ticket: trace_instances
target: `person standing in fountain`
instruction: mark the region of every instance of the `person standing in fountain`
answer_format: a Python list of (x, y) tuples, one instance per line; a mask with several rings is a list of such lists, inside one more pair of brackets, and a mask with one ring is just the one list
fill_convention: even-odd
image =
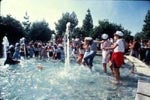
[(89, 40), (86, 38), (85, 38), (83, 43), (83, 47), (85, 51), (84, 54), (82, 61), (82, 64), (85, 65), (86, 65), (84, 58), (87, 57), (90, 51), (89, 44)]
[(12, 57), (12, 55), (10, 51), (7, 52), (7, 57), (4, 63), (5, 66), (7, 64), (12, 65), (17, 64), (21, 62), (17, 60), (14, 60)]
[(84, 59), (84, 60), (87, 66), (92, 70), (93, 62), (93, 60), (96, 54), (97, 48), (97, 43), (93, 41), (92, 37), (90, 40), (90, 38), (88, 39), (89, 41), (90, 46), (89, 44), (90, 52), (89, 53)]
[[(105, 50), (104, 48), (112, 46), (111, 45), (111, 43), (108, 39), (108, 35), (106, 34), (102, 34), (103, 43), (102, 41), (101, 45), (102, 55), (102, 59), (103, 69), (106, 74), (107, 72), (107, 63), (109, 63), (110, 57), (110, 50)], [(111, 69), (112, 71), (112, 68)]]
[(85, 51), (83, 47), (83, 44), (79, 44), (81, 45), (78, 47), (79, 52), (78, 53), (77, 63), (80, 64), (81, 64)]
[(120, 70), (119, 70), (121, 66), (124, 62), (124, 56), (125, 46), (123, 40), (122, 41), (123, 33), (120, 31), (116, 31), (116, 33), (114, 35), (114, 39), (116, 42), (112, 45), (114, 46), (104, 48), (105, 50), (114, 49), (111, 59), (111, 64), (113, 68), (114, 77), (115, 81), (114, 83), (117, 84), (119, 84), (120, 80)]
[(13, 59), (17, 59), (16, 60), (20, 59), (20, 51), (19, 53), (20, 49), (20, 45), (21, 44), (17, 43), (15, 45), (15, 52), (13, 54)]

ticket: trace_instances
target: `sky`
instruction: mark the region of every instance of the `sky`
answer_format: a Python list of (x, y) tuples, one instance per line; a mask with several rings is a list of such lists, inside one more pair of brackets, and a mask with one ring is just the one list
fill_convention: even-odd
[(121, 24), (124, 28), (131, 31), (133, 36), (136, 33), (141, 31), (147, 11), (150, 10), (150, 2), (148, 1), (135, 1), (126, 0), (128, 1), (110, 0), (2, 0), (1, 5), (1, 16), (5, 16), (9, 14), (13, 17), (22, 22), (24, 20), (23, 18), (26, 12), (27, 12), (30, 17), (30, 21), (32, 22), (46, 20), (49, 24), (50, 29), (55, 30), (55, 25), (62, 16), (62, 14), (68, 12), (70, 13), (74, 11), (76, 13), (78, 20), (79, 21), (78, 26), (82, 26), (83, 20), (84, 19), (86, 14), (87, 14), (87, 9), (90, 9), (93, 20), (94, 27), (98, 25), (98, 21), (101, 20), (107, 19), (111, 22), (115, 23), (119, 25)]

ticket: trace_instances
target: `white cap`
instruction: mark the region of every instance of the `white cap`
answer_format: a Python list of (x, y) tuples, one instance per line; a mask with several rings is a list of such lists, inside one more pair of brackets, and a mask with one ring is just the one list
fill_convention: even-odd
[(75, 41), (79, 41), (79, 38), (76, 38)]
[(102, 34), (101, 38), (105, 40), (108, 39), (108, 35), (105, 33), (103, 34)]
[(117, 35), (122, 37), (123, 35), (124, 34), (120, 31), (115, 31), (117, 32), (113, 35)]
[(92, 38), (90, 37), (85, 37), (85, 40), (92, 40)]

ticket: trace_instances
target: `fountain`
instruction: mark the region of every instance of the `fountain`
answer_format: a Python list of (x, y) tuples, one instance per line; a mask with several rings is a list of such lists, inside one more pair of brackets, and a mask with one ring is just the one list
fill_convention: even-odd
[(65, 66), (66, 70), (65, 68), (66, 71), (67, 67), (71, 66), (70, 65), (70, 61), (69, 56), (70, 58), (69, 49), (70, 48), (69, 45), (70, 41), (69, 40), (70, 26), (71, 24), (69, 21), (66, 25), (66, 30), (64, 38), (66, 39), (64, 39), (64, 43), (65, 57)]
[[(20, 64), (11, 66), (11, 65), (8, 67), (2, 66), (2, 62), (0, 58), (0, 99), (9, 100), (84, 100), (112, 100), (110, 99), (117, 100), (127, 100), (127, 99), (131, 100), (135, 99), (136, 92), (137, 86), (137, 76), (132, 74), (129, 74), (129, 70), (128, 65), (126, 65), (122, 68), (121, 69), (122, 85), (117, 86), (111, 83), (110, 80), (112, 79), (110, 70), (108, 70), (108, 75), (104, 74), (102, 68), (101, 58), (100, 56), (96, 56), (93, 63), (94, 63), (94, 68), (92, 74), (91, 72), (88, 68), (81, 66), (79, 66), (76, 62), (74, 63), (70, 63), (69, 58), (69, 43), (70, 23), (67, 23), (67, 27), (66, 32), (64, 38), (65, 59), (65, 65), (60, 61), (52, 61), (54, 60), (47, 61), (43, 61), (39, 59), (31, 58), (30, 60), (24, 59), (26, 60), (22, 60)], [(42, 69), (39, 69), (38, 66), (41, 66)]]
[(3, 37), (3, 43), (2, 41), (3, 47), (3, 56), (6, 60), (7, 56), (7, 49), (9, 45), (9, 42), (6, 36)]
[(51, 39), (53, 43), (54, 45), (56, 41), (56, 35), (54, 34), (53, 33)]

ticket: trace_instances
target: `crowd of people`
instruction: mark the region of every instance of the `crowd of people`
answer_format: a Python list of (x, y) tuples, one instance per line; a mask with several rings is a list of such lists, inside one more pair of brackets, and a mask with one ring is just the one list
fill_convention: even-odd
[(136, 39), (132, 39), (134, 40), (130, 40), (129, 45), (130, 55), (135, 57), (139, 59), (147, 64), (150, 64), (150, 40), (142, 40), (140, 41)]
[[(76, 38), (70, 40), (71, 56), (75, 58), (78, 64), (82, 64), (86, 66), (91, 70), (93, 65), (93, 60), (99, 48), (102, 52), (102, 61), (104, 73), (107, 73), (107, 66), (109, 62), (109, 65), (115, 80), (114, 82), (117, 84), (120, 82), (120, 72), (119, 70), (121, 66), (124, 62), (124, 55), (126, 52), (130, 52), (130, 56), (131, 55), (140, 59), (148, 64), (150, 63), (150, 40), (148, 41), (143, 41), (142, 39), (140, 43), (136, 40), (131, 40), (128, 44), (123, 38), (123, 33), (120, 31), (116, 31), (116, 33), (114, 33), (114, 37), (113, 39), (109, 38), (108, 34), (102, 34), (101, 39), (103, 40), (99, 41), (95, 41), (90, 37), (85, 37), (84, 39)], [(26, 59), (33, 58), (49, 60), (51, 59), (56, 60), (65, 61), (65, 42), (61, 41), (64, 40), (59, 38), (56, 42), (52, 41), (45, 42), (45, 43), (41, 41), (31, 41), (28, 43), (26, 43), (26, 39), (22, 38), (19, 42), (14, 45), (10, 45), (8, 49), (7, 56), (7, 60), (6, 58), (5, 64), (15, 64), (19, 63), (18, 59), (28, 58)], [(100, 46), (100, 48), (97, 47), (98, 43)]]

